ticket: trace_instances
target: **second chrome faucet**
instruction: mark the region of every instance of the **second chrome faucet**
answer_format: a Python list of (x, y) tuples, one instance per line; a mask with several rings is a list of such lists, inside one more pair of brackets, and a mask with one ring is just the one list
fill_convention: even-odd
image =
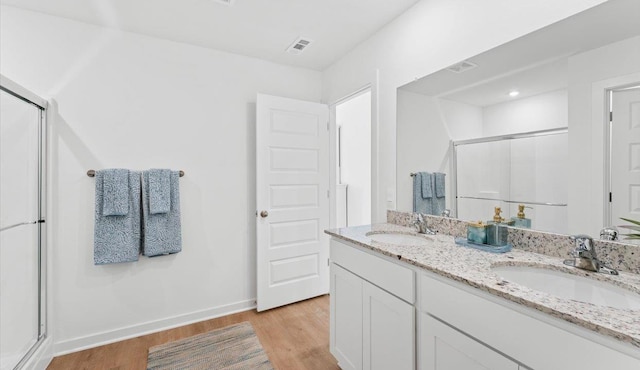
[(423, 234), (431, 235), (435, 235), (436, 233), (435, 231), (429, 228), (426, 221), (424, 216), (422, 214), (418, 213), (417, 214), (416, 220), (414, 220), (412, 224), (416, 227), (418, 233)]
[(571, 240), (575, 242), (574, 247), (571, 253), (572, 259), (567, 259), (563, 261), (563, 264), (590, 271), (606, 273), (613, 275), (618, 275), (618, 271), (612, 268), (606, 266), (598, 259), (593, 240), (589, 235), (575, 235), (570, 237)]

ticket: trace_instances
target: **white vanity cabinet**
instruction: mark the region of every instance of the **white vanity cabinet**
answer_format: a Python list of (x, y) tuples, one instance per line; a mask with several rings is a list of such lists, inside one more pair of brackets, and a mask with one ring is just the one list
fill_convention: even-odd
[(415, 369), (415, 310), (413, 304), (415, 293), (415, 274), (412, 270), (355, 248), (349, 245), (332, 240), (331, 245), (331, 292), (330, 349), (342, 369)]
[(482, 290), (367, 249), (352, 243), (331, 239), (331, 288), (330, 349), (342, 369), (405, 369), (438, 370), (478, 369), (511, 370), (599, 369), (640, 370), (640, 350), (636, 347), (538, 311), (523, 304), (515, 303)]
[(422, 359), (420, 369), (425, 370), (455, 370), (459, 369), (472, 370), (519, 370), (519, 365), (515, 362), (453, 328), (425, 313), (420, 313), (420, 338)]

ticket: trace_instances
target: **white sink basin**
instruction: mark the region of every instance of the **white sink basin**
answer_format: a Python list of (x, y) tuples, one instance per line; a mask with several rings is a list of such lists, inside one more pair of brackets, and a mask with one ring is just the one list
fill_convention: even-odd
[(387, 244), (406, 246), (423, 246), (427, 245), (434, 240), (428, 236), (413, 235), (409, 234), (395, 233), (379, 233), (371, 232), (366, 234), (372, 241)]
[(498, 266), (491, 269), (505, 281), (511, 282), (561, 298), (591, 303), (596, 305), (635, 310), (640, 309), (640, 294), (609, 283), (572, 274), (554, 270), (542, 268), (518, 266)]

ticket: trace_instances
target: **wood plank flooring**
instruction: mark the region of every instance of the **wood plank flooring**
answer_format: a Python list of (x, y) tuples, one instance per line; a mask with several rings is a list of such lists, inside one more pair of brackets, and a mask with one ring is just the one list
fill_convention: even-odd
[(254, 310), (239, 313), (118, 342), (54, 358), (47, 370), (91, 369), (100, 370), (146, 369), (148, 349), (153, 346), (195, 335), (244, 321), (251, 322), (261, 343), (265, 350), (273, 366), (277, 369), (295, 369), (326, 370), (339, 369), (335, 360), (329, 351), (329, 296), (327, 295), (259, 313)]

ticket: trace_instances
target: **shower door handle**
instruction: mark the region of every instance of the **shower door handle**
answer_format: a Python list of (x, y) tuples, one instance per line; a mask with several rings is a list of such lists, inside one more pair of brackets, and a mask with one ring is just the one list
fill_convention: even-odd
[(46, 221), (44, 220), (38, 220), (34, 221), (31, 221), (23, 222), (15, 224), (0, 228), (0, 232), (3, 231), (11, 229), (19, 226), (28, 225), (34, 224), (43, 223)]

